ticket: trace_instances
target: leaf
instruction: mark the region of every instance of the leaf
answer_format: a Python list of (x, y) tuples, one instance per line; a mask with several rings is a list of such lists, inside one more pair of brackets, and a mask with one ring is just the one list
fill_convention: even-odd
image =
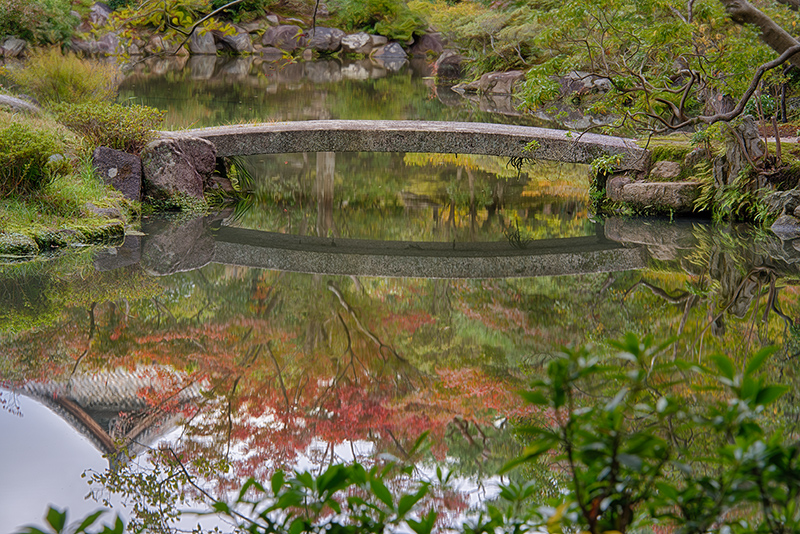
[(348, 475), (347, 468), (343, 465), (337, 464), (330, 467), (321, 475), (317, 479), (317, 486), (319, 494), (321, 495), (325, 492), (331, 494), (349, 485), (348, 482), (349, 477)]
[(271, 479), (271, 488), (274, 495), (276, 495), (279, 493), (285, 482), (285, 474), (282, 470), (277, 470), (273, 475)]
[(384, 484), (380, 478), (371, 478), (369, 483), (373, 494), (384, 504), (389, 508), (393, 510), (393, 502), (391, 494)]
[(758, 405), (766, 405), (771, 403), (779, 398), (789, 390), (789, 386), (774, 385), (770, 385), (762, 388), (758, 393), (754, 402)]
[(734, 379), (736, 373), (735, 368), (731, 360), (726, 356), (720, 354), (711, 356), (711, 360), (715, 363), (722, 375), (730, 380)]
[(99, 534), (124, 534), (125, 530), (124, 524), (119, 516), (117, 516), (115, 522), (114, 527), (104, 526), (103, 530)]
[(101, 515), (105, 513), (106, 510), (100, 509), (102, 510), (98, 510), (84, 518), (75, 531), (75, 534), (79, 534), (85, 532), (88, 527), (94, 524)]
[(745, 376), (749, 376), (753, 374), (762, 367), (767, 358), (777, 350), (777, 347), (769, 346), (761, 349), (755, 354), (751, 358), (746, 367), (744, 373)]
[(408, 453), (409, 456), (413, 456), (423, 446), (429, 435), (430, 431), (426, 430), (420, 435), (413, 445)]
[(49, 508), (45, 518), (48, 524), (52, 527), (55, 532), (60, 533), (62, 532), (66, 523), (66, 510), (60, 511), (55, 508), (51, 506)]
[(406, 521), (410, 528), (417, 534), (430, 534), (436, 521), (437, 515), (435, 511), (431, 510), (428, 514), (419, 521), (409, 519)]
[(655, 485), (659, 493), (671, 501), (676, 501), (679, 496), (679, 491), (673, 486), (664, 482), (656, 482)]
[(228, 504), (222, 501), (217, 501), (212, 504), (212, 507), (215, 511), (223, 513), (230, 513), (230, 508)]
[(560, 534), (562, 530), (561, 520), (568, 508), (568, 503), (562, 503), (556, 508), (555, 512), (552, 516), (548, 518), (546, 523), (547, 527), (547, 532), (550, 533)]
[(296, 518), (291, 524), (289, 528), (288, 534), (300, 534), (306, 531), (306, 520), (300, 518)]
[(422, 499), (427, 492), (427, 488), (423, 487), (421, 490), (414, 494), (406, 495), (400, 498), (397, 509), (397, 513), (398, 517), (402, 517), (410, 511), (417, 502)]
[(499, 474), (504, 474), (521, 464), (532, 460), (544, 453), (549, 451), (555, 447), (558, 442), (555, 438), (539, 438), (532, 444), (524, 449), (522, 455), (509, 461), (500, 469)]
[(284, 510), (301, 504), (303, 500), (303, 497), (301, 493), (297, 491), (287, 491), (280, 496), (277, 500), (268, 510)]

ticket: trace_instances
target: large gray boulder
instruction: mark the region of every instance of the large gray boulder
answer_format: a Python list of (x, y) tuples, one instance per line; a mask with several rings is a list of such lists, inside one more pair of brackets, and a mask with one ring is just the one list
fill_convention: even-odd
[(784, 241), (788, 241), (800, 237), (800, 219), (788, 214), (783, 214), (774, 222), (770, 228), (773, 233), (779, 238)]
[(280, 25), (278, 26), (269, 28), (262, 37), (261, 43), (266, 47), (273, 47), (290, 52), (302, 47), (306, 46), (306, 39), (302, 30), (299, 26), (293, 25)]
[(434, 72), (437, 79), (445, 81), (448, 80), (457, 80), (461, 78), (463, 74), (462, 64), (463, 62), (463, 58), (456, 50), (444, 50), (434, 64)]
[(234, 26), (237, 32), (229, 36), (222, 32), (215, 32), (215, 37), (217, 41), (217, 49), (224, 50), (236, 54), (251, 54), (254, 52), (254, 48), (248, 32), (240, 28)]
[(81, 55), (100, 56), (112, 56), (122, 54), (123, 48), (121, 41), (116, 33), (109, 33), (96, 40), (82, 40), (74, 37), (69, 44), (70, 49), (77, 54)]
[(594, 93), (605, 93), (612, 89), (612, 85), (608, 78), (599, 76), (583, 71), (572, 71), (557, 80), (560, 86), (560, 91), (562, 96), (583, 95)]
[(100, 146), (94, 152), (92, 158), (93, 167), (104, 182), (123, 194), (127, 198), (134, 201), (140, 201), (142, 188), (142, 163), (138, 156), (122, 151)]
[(167, 47), (162, 37), (157, 35), (153, 35), (149, 39), (142, 49), (142, 52), (146, 55), (157, 55), (163, 53), (167, 51)]
[(677, 180), (681, 173), (681, 165), (676, 162), (666, 160), (662, 160), (655, 163), (650, 172), (650, 178), (654, 180), (673, 181)]
[(515, 70), (506, 72), (494, 72), (485, 74), (478, 80), (462, 86), (463, 90), (468, 93), (491, 94), (513, 94), (517, 92), (517, 86), (523, 82), (525, 78), (524, 72)]
[(113, 11), (106, 3), (98, 2), (91, 7), (88, 17), (88, 21), (93, 25), (97, 27), (104, 26), (107, 22)]
[(203, 139), (186, 137), (184, 138), (164, 138), (153, 141), (143, 150), (141, 155), (144, 175), (145, 193), (152, 198), (169, 200), (181, 204), (184, 196), (203, 200), (204, 182), (209, 179), (215, 167), (216, 159), (216, 150), (213, 144)]
[(40, 108), (36, 104), (23, 99), (7, 95), (0, 94), (0, 108), (4, 107), (9, 108), (13, 111), (36, 114), (40, 112)]
[(613, 201), (625, 203), (636, 209), (658, 209), (671, 210), (677, 213), (689, 213), (694, 211), (694, 203), (700, 193), (700, 184), (696, 182), (656, 182), (634, 181), (624, 175), (620, 175), (610, 178), (606, 186), (606, 196)]
[(358, 32), (360, 33), (351, 34), (344, 36), (341, 41), (342, 51), (346, 53), (369, 54), (373, 49), (373, 44), (372, 37), (368, 34), (364, 32)]
[(341, 49), (342, 38), (347, 34), (341, 30), (333, 28), (317, 27), (307, 33), (308, 48), (321, 52), (335, 52)]
[(407, 54), (400, 44), (393, 42), (376, 49), (370, 56), (373, 61), (390, 72), (397, 72), (408, 63)]
[(425, 57), (429, 55), (439, 56), (444, 51), (444, 42), (440, 33), (429, 33), (417, 37), (410, 49), (411, 54), (415, 57)]
[(191, 54), (198, 55), (216, 55), (217, 51), (215, 39), (212, 32), (208, 32), (203, 29), (197, 29), (192, 35), (189, 41), (189, 50)]
[(766, 194), (763, 199), (763, 203), (768, 209), (770, 213), (781, 215), (784, 214), (793, 215), (795, 210), (800, 206), (800, 190), (795, 189), (784, 191), (776, 191)]
[(9, 37), (5, 39), (0, 47), (0, 56), (7, 58), (17, 58), (22, 56), (27, 49), (27, 42), (21, 39), (14, 37)]
[(400, 58), (407, 59), (407, 54), (403, 48), (399, 43), (392, 42), (376, 49), (371, 55), (372, 59), (395, 58)]

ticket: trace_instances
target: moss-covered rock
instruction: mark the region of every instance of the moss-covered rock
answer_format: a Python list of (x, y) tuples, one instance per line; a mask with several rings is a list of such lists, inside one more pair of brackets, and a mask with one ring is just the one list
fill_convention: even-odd
[(0, 235), (0, 256), (33, 256), (39, 253), (40, 249), (35, 240), (27, 235), (19, 233), (4, 233)]
[(109, 220), (103, 224), (96, 226), (90, 226), (79, 228), (82, 235), (82, 242), (88, 244), (106, 244), (120, 241), (124, 239), (125, 229), (123, 222), (118, 220)]

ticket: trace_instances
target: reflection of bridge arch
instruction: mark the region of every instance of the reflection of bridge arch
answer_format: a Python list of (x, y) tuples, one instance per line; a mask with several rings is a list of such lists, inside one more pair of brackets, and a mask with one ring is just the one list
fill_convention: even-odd
[[(147, 403), (140, 393), (145, 388), (162, 388), (158, 373), (176, 373), (154, 365), (132, 371), (122, 368), (106, 371), (76, 375), (67, 382), (31, 382), (16, 391), (39, 402), (58, 415), (92, 443), (109, 461), (112, 466), (142, 452), (161, 437), (175, 427), (181, 416), (173, 411), (164, 411)], [(200, 396), (200, 387), (195, 385), (184, 389), (179, 393), (177, 401), (179, 405), (190, 402)]]
[[(273, 153), (314, 152), (402, 152), (482, 154), (510, 157), (528, 156), (540, 160), (579, 163), (590, 163), (599, 156), (622, 155), (621, 169), (645, 170), (649, 162), (649, 153), (630, 139), (594, 134), (572, 134), (566, 131), (512, 125), (456, 122), (320, 120), (215, 127), (164, 133), (169, 136), (192, 136), (206, 139), (215, 145), (219, 157)], [(525, 150), (534, 141), (537, 147), (533, 150)]]
[(520, 249), (505, 241), (495, 242), (462, 243), (381, 241), (325, 238), (283, 234), (221, 226), (215, 233), (213, 262), (217, 263), (314, 274), (453, 279), (553, 276), (641, 269), (646, 266), (647, 256), (645, 247), (631, 248), (598, 236), (532, 241)]

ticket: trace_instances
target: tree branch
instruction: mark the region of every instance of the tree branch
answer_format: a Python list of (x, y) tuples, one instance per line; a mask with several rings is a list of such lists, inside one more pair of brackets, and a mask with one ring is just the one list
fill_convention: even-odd
[[(757, 27), (760, 31), (762, 41), (780, 54), (784, 54), (788, 50), (800, 44), (796, 39), (769, 17), (746, 0), (720, 0), (733, 22), (742, 25), (749, 24)], [(793, 53), (790, 60), (793, 65), (800, 67), (800, 56), (794, 57)], [(800, 5), (800, 0), (778, 0), (788, 5)]]
[(752, 79), (749, 86), (733, 110), (727, 113), (719, 113), (714, 115), (702, 116), (698, 116), (675, 125), (668, 125), (664, 120), (659, 117), (654, 117), (671, 128), (676, 129), (701, 123), (708, 124), (712, 124), (722, 121), (729, 121), (738, 116), (744, 111), (745, 106), (756, 90), (763, 76), (766, 72), (783, 64), (791, 58), (796, 56), (800, 61), (800, 43), (798, 43), (787, 49), (777, 58), (758, 67), (755, 74)]

